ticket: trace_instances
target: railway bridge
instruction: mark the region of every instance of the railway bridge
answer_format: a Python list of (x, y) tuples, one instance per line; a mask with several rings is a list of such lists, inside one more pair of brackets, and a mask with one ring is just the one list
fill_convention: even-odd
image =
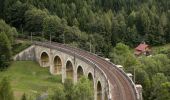
[(117, 66), (110, 62), (105, 60), (105, 59), (89, 52), (63, 44), (51, 42), (33, 42), (31, 46), (14, 56), (14, 60), (29, 60), (36, 61), (43, 67), (49, 67), (49, 70), (51, 74), (56, 75), (61, 74), (62, 76), (62, 81), (63, 83), (67, 77), (68, 79), (68, 77), (72, 79), (75, 84), (83, 74), (84, 75), (88, 77), (93, 83), (94, 89), (94, 100), (142, 100), (142, 96), (141, 87), (135, 87), (138, 86), (133, 83), (133, 82), (121, 68), (120, 70)]

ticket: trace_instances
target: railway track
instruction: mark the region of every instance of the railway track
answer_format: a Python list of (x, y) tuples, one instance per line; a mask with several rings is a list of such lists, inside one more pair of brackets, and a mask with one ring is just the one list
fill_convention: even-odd
[(81, 56), (91, 61), (97, 65), (106, 75), (108, 79), (111, 86), (111, 92), (112, 100), (138, 100), (137, 97), (137, 93), (133, 83), (131, 81), (125, 74), (126, 73), (121, 72), (121, 70), (120, 70), (113, 64), (96, 55), (80, 49), (76, 48), (63, 44), (52, 42), (53, 43), (46, 42), (45, 45), (51, 45), (55, 48), (59, 48), (67, 51), (78, 56)]

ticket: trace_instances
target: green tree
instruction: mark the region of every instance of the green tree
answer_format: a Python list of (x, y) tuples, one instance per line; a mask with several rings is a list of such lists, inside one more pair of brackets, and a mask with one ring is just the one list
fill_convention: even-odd
[(0, 32), (4, 32), (9, 40), (10, 40), (10, 43), (13, 44), (14, 42), (14, 36), (18, 35), (17, 34), (17, 32), (15, 28), (8, 25), (8, 23), (7, 25), (5, 21), (0, 19)]
[(11, 45), (9, 40), (7, 36), (4, 32), (0, 32), (0, 69), (2, 70), (8, 66), (10, 61), (11, 55)]
[(158, 54), (154, 55), (153, 59), (157, 62), (159, 62), (161, 64), (160, 67), (161, 65), (160, 72), (163, 72), (164, 74), (169, 76), (170, 75), (169, 72), (168, 68), (169, 70), (170, 60), (167, 55), (163, 54)]
[(66, 79), (64, 83), (64, 92), (65, 90), (67, 100), (74, 100), (73, 97), (73, 90), (74, 92), (73, 87), (74, 85), (72, 79)]
[(77, 19), (75, 17), (73, 21), (73, 26), (79, 27), (79, 23)]
[(132, 72), (133, 72), (133, 68), (138, 64), (138, 62), (134, 55), (132, 55), (134, 54), (130, 52), (132, 51), (130, 51), (128, 46), (122, 43), (118, 43), (115, 48), (113, 48), (111, 53), (110, 54), (111, 59), (115, 64), (119, 64), (124, 66), (125, 70)]
[(132, 11), (128, 17), (128, 23), (130, 27), (134, 25), (135, 23), (136, 25), (136, 12), (134, 11)]
[(126, 37), (125, 43), (126, 43), (131, 47), (133, 47), (140, 43), (141, 41), (139, 37), (139, 35), (135, 25), (131, 26), (133, 27), (129, 27), (128, 26), (126, 35), (125, 39)]
[(45, 18), (43, 22), (43, 32), (45, 33), (45, 37), (49, 39), (51, 34), (52, 38), (53, 41), (61, 42), (62, 40), (62, 38), (61, 37), (64, 31), (64, 26), (63, 28), (64, 24), (62, 27), (61, 20), (58, 16), (49, 16)]
[(24, 93), (21, 98), (21, 100), (27, 100), (26, 95), (25, 93)]
[(148, 74), (150, 79), (151, 77), (152, 79), (152, 76), (159, 72), (161, 72), (163, 68), (162, 63), (162, 61), (161, 63), (158, 59), (157, 61), (158, 58), (157, 58), (153, 56), (154, 57), (144, 57), (140, 58), (141, 63), (145, 66), (143, 68)]
[(93, 90), (92, 85), (88, 79), (89, 78), (83, 77), (82, 77), (78, 83), (74, 86), (74, 100), (94, 100), (93, 94)]
[(161, 86), (162, 84), (168, 82), (166, 75), (165, 77), (163, 73), (159, 73), (155, 74), (152, 78), (152, 89), (151, 87), (152, 92), (151, 90), (150, 100), (163, 100), (161, 97), (164, 97), (164, 95), (160, 97), (159, 96), (160, 96), (160, 92), (163, 88)]
[(137, 66), (140, 68), (136, 68), (135, 71), (135, 77), (136, 77), (135, 81), (137, 84), (141, 84), (143, 88), (143, 96), (145, 99), (149, 99), (148, 98), (150, 95), (151, 90), (152, 92), (151, 87), (151, 81), (147, 72), (142, 68), (144, 66), (142, 65)]
[(11, 87), (8, 79), (7, 78), (3, 78), (0, 84), (0, 100), (14, 100), (13, 91), (12, 92)]
[(6, 13), (6, 21), (15, 27), (19, 29), (22, 29), (25, 23), (24, 20), (24, 16), (25, 12), (29, 9), (29, 5), (25, 3), (21, 3), (21, 2), (17, 0), (12, 6), (7, 9), (8, 11)]
[(155, 100), (170, 100), (170, 95), (169, 97), (170, 93), (170, 82), (166, 82), (161, 84), (161, 89), (159, 90), (159, 94), (157, 94), (157, 96)]
[(6, 21), (8, 9), (9, 8), (17, 1), (15, 0), (5, 0), (1, 2), (4, 4), (2, 4), (3, 6), (2, 5), (3, 9), (3, 19), (5, 19)]
[(0, 0), (1, 4), (0, 2), (0, 18), (4, 17), (3, 16), (4, 3), (5, 0)]
[(54, 91), (54, 92), (50, 98), (52, 100), (66, 100), (66, 95), (64, 91), (64, 87), (65, 86), (61, 85), (58, 84)]
[(45, 10), (35, 9), (37, 8), (33, 8), (31, 9), (26, 11), (25, 14), (25, 23), (26, 21), (25, 26), (25, 30), (31, 32), (42, 32), (43, 28), (43, 20), (47, 17), (48, 13), (49, 12)]

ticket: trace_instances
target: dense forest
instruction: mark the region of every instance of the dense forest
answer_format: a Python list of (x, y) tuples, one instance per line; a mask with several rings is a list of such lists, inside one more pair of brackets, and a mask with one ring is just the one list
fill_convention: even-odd
[(103, 54), (107, 56), (113, 46), (120, 42), (127, 44), (131, 47), (135, 46), (141, 42), (144, 41), (151, 45), (159, 45), (164, 44), (170, 42), (170, 1), (168, 0), (1, 0), (0, 11), (0, 17), (10, 25), (16, 28), (20, 34), (29, 35), (33, 31), (34, 35), (44, 37), (49, 40), (49, 36), (52, 35), (52, 40), (54, 41), (67, 43), (89, 50), (89, 45), (92, 44), (92, 52), (98, 52)]
[(170, 70), (170, 48), (157, 51), (152, 57), (144, 57), (136, 58), (130, 50), (130, 48), (133, 48), (143, 41), (152, 46), (157, 46), (166, 44), (170, 43), (170, 0), (0, 0), (0, 56), (0, 66), (6, 67), (9, 63), (12, 55), (12, 47), (16, 45), (14, 45), (14, 38), (28, 38), (32, 35), (37, 40), (50, 40), (51, 36), (52, 41), (69, 44), (92, 52), (97, 54), (101, 56), (110, 58), (112, 62), (125, 66), (125, 70), (133, 73), (135, 68), (136, 74), (136, 83), (142, 84), (143, 88), (143, 96), (145, 100), (170, 100), (170, 82), (169, 84), (170, 78), (169, 72)]

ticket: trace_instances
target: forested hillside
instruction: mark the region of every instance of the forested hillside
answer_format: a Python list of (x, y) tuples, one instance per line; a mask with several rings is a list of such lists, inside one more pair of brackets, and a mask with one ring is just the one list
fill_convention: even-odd
[(0, 60), (0, 68), (8, 67), (12, 53), (12, 47), (15, 47), (14, 42), (15, 38), (30, 38), (31, 34), (38, 40), (50, 40), (50, 34), (52, 41), (69, 44), (92, 52), (97, 54), (101, 56), (110, 58), (113, 63), (123, 65), (125, 70), (128, 72), (135, 73), (135, 77), (136, 83), (142, 84), (143, 88), (143, 94), (144, 100), (170, 100), (170, 54), (170, 49), (169, 45), (165, 48), (153, 52), (153, 56), (149, 57), (135, 57), (130, 48), (134, 48), (140, 43), (144, 41), (151, 46), (158, 46), (170, 43), (170, 0), (0, 0)]
[(52, 34), (52, 39), (53, 41), (69, 43), (83, 48), (87, 50), (89, 49), (89, 45), (92, 44), (92, 51), (102, 53), (106, 56), (108, 56), (108, 52), (111, 50), (110, 48), (119, 42), (124, 43), (132, 47), (135, 46), (142, 41), (144, 41), (151, 45), (157, 45), (164, 44), (170, 42), (170, 0), (1, 0), (0, 10), (0, 14), (1, 18), (5, 20), (9, 25), (16, 27), (19, 32), (29, 36), (31, 32), (36, 32), (38, 36), (42, 36), (41, 32), (45, 38), (49, 39), (49, 34)]

